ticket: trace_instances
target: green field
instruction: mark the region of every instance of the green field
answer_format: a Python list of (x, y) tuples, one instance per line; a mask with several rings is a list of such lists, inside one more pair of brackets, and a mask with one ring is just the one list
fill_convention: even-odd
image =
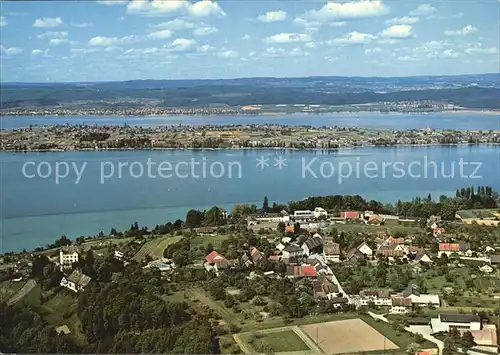
[(393, 235), (399, 233), (404, 233), (404, 234), (420, 232), (422, 231), (418, 223), (406, 222), (401, 222), (401, 224), (394, 220), (388, 220), (382, 225), (370, 225), (358, 223), (334, 224), (330, 226), (340, 232), (364, 232), (371, 233), (383, 231), (389, 231), (389, 233)]
[(305, 351), (310, 350), (309, 346), (292, 330), (284, 330), (276, 333), (262, 333), (256, 334), (252, 333), (243, 335), (242, 338), (250, 344), (259, 352), (265, 352), (265, 349), (270, 349), (275, 352), (284, 352)]
[(3, 301), (7, 301), (15, 294), (21, 289), (26, 282), (23, 280), (24, 281), (17, 282), (5, 281), (0, 283), (0, 302)]
[(193, 243), (196, 245), (202, 245), (206, 247), (208, 244), (212, 244), (215, 250), (216, 249), (221, 246), (221, 244), (223, 240), (229, 239), (230, 235), (226, 234), (217, 234), (213, 236), (201, 236), (194, 239)]
[(457, 215), (458, 215), (462, 218), (477, 218), (490, 219), (494, 219), (496, 216), (490, 211), (492, 210), (484, 209), (471, 209), (469, 210), (463, 210), (457, 211)]
[(147, 241), (134, 256), (132, 260), (141, 261), (147, 256), (151, 257), (154, 260), (163, 258), (163, 253), (166, 247), (171, 244), (179, 241), (183, 237), (179, 236), (163, 236), (165, 237), (160, 237)]

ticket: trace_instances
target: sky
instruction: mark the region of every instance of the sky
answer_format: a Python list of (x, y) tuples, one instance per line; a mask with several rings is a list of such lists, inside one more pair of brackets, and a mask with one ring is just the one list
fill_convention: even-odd
[(60, 82), (115, 81), (138, 79), (207, 79), (249, 77), (351, 76), (397, 76), (500, 73), (499, 51), (500, 41), (500, 0), (385, 0), (336, 1), (290, 0), (275, 1), (259, 0), (192, 1), (182, 0), (105, 1), (0, 1), (1, 82)]

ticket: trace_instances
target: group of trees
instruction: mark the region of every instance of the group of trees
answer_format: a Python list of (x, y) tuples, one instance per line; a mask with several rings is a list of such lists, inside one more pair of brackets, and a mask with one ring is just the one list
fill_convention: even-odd
[(225, 217), (224, 211), (218, 207), (214, 206), (210, 210), (206, 211), (200, 211), (192, 209), (188, 211), (186, 216), (185, 223), (185, 227), (190, 228), (195, 228), (203, 226), (218, 226), (225, 225), (227, 222)]

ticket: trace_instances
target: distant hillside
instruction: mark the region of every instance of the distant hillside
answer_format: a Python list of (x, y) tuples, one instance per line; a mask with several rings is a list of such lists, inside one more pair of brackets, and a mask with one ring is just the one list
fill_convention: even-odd
[[(155, 100), (155, 105), (166, 107), (195, 107), (219, 104), (234, 106), (257, 104), (297, 104), (346, 105), (385, 101), (428, 100), (439, 101), (470, 108), (500, 109), (500, 76), (496, 74), (418, 77), (398, 78), (319, 77), (299, 78), (250, 78), (219, 80), (144, 80), (120, 82), (86, 83), (34, 84), (11, 83), (2, 85), (1, 108), (6, 108), (66, 106), (77, 103), (79, 107), (90, 107), (95, 104), (114, 105), (118, 102), (121, 107), (142, 105), (141, 101)], [(102, 103), (103, 99), (114, 103)]]

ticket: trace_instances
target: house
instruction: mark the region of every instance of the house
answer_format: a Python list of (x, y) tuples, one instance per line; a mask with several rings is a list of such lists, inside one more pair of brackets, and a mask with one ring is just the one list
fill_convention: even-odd
[(345, 262), (349, 265), (357, 265), (360, 261), (365, 260), (366, 255), (362, 253), (357, 249), (359, 248), (354, 248), (350, 250), (349, 250), (347, 254), (346, 255)]
[(315, 238), (314, 237), (307, 239), (302, 245), (303, 255), (309, 255), (314, 253), (318, 253), (322, 251), (323, 242), (321, 237), (319, 238)]
[(363, 242), (359, 247), (358, 245), (357, 250), (363, 254), (367, 256), (371, 256), (373, 255), (373, 251), (368, 245), (366, 242)]
[(490, 264), (494, 266), (500, 266), (500, 254), (496, 254), (494, 255), (490, 255)]
[(421, 250), (421, 251), (417, 253), (414, 260), (412, 261), (415, 263), (425, 263), (429, 264), (432, 263), (432, 260), (428, 253), (424, 250)]
[(281, 252), (285, 247), (286, 246), (281, 243), (280, 243), (276, 245), (276, 249), (280, 251)]
[(411, 302), (420, 306), (426, 306), (431, 305), (435, 307), (440, 307), (440, 300), (439, 295), (427, 294), (421, 294), (417, 286), (412, 284), (410, 284), (401, 294), (402, 297), (411, 299)]
[(391, 244), (389, 245), (381, 246), (377, 251), (377, 255), (382, 255), (386, 257), (395, 258), (400, 258), (406, 255), (404, 249), (397, 244)]
[(482, 265), (484, 266), (479, 267), (479, 270), (483, 273), (492, 273), (494, 271), (493, 267), (487, 264)]
[(371, 302), (377, 306), (391, 306), (391, 299), (389, 291), (383, 290), (363, 290), (359, 293), (360, 297), (360, 301), (361, 305), (367, 305)]
[(292, 223), (292, 225), (289, 224), (285, 226), (285, 233), (294, 233), (295, 229), (295, 227)]
[(324, 259), (328, 262), (333, 262), (337, 263), (340, 262), (340, 244), (330, 241), (326, 243), (325, 244), (323, 248), (323, 255)]
[(387, 240), (387, 244), (390, 245), (396, 244), (397, 245), (404, 245), (405, 243), (405, 239), (403, 237), (397, 238), (395, 238), (391, 236)]
[(315, 267), (311, 265), (300, 265), (302, 266), (294, 265), (288, 265), (286, 274), (289, 278), (302, 277), (306, 277), (315, 278), (319, 275), (318, 274)]
[(333, 304), (335, 308), (340, 308), (347, 304), (348, 304), (348, 298), (346, 297), (334, 297), (329, 299), (332, 304)]
[(464, 330), (476, 331), (481, 329), (481, 319), (478, 314), (466, 313), (442, 313), (438, 315), (438, 318), (431, 318), (431, 325), (433, 333), (442, 332), (449, 332), (451, 328), (463, 329)]
[(366, 221), (367, 224), (378, 225), (384, 224), (385, 220), (380, 216), (376, 214), (371, 214), (373, 215), (369, 215), (367, 220)]
[(297, 220), (298, 219), (305, 219), (303, 220), (309, 219), (313, 219), (314, 217), (314, 212), (309, 210), (296, 210), (298, 211), (294, 211), (293, 217)]
[(114, 257), (119, 260), (122, 260), (124, 256), (124, 253), (120, 251), (116, 250), (114, 252)]
[(394, 296), (392, 297), (391, 298), (391, 308), (389, 312), (391, 313), (398, 314), (402, 314), (406, 313), (411, 312), (412, 308), (412, 301), (411, 299), (399, 296)]
[(313, 281), (313, 295), (315, 299), (330, 299), (336, 297), (339, 292), (338, 286), (333, 283), (325, 276), (318, 276), (317, 280)]
[(227, 268), (229, 264), (228, 260), (219, 254), (215, 251), (210, 252), (205, 258), (206, 264), (205, 262), (205, 266), (207, 270), (213, 269), (209, 266), (216, 266), (215, 270), (216, 269)]
[(81, 271), (77, 270), (75, 270), (67, 277), (63, 277), (60, 282), (60, 286), (67, 288), (77, 293), (77, 292), (84, 291), (85, 287), (88, 285), (91, 280), (92, 279), (88, 276), (84, 275)]
[(289, 245), (282, 250), (282, 257), (287, 259), (297, 257), (299, 257), (303, 255), (304, 251), (303, 249), (296, 245)]
[(263, 258), (263, 254), (256, 248), (255, 247), (251, 247), (246, 251), (242, 257), (242, 261), (245, 265), (249, 266), (253, 264), (257, 264)]
[(403, 222), (410, 222), (417, 223), (422, 219), (419, 217), (403, 216), (399, 216), (401, 217), (398, 217), (398, 221)]
[(344, 219), (344, 220), (351, 219), (358, 219), (360, 218), (360, 214), (358, 212), (354, 211), (345, 211), (340, 213), (340, 217)]
[(80, 254), (79, 250), (75, 247), (69, 246), (64, 246), (60, 248), (59, 259), (59, 264), (63, 267), (70, 266), (74, 263), (78, 262)]
[(445, 254), (445, 255), (449, 256), (455, 253), (462, 256), (472, 256), (472, 252), (470, 248), (470, 244), (468, 243), (439, 243), (438, 252), (438, 257), (440, 257)]
[(317, 219), (322, 217), (326, 218), (328, 215), (327, 211), (324, 209), (320, 207), (316, 207), (314, 210), (314, 217)]

